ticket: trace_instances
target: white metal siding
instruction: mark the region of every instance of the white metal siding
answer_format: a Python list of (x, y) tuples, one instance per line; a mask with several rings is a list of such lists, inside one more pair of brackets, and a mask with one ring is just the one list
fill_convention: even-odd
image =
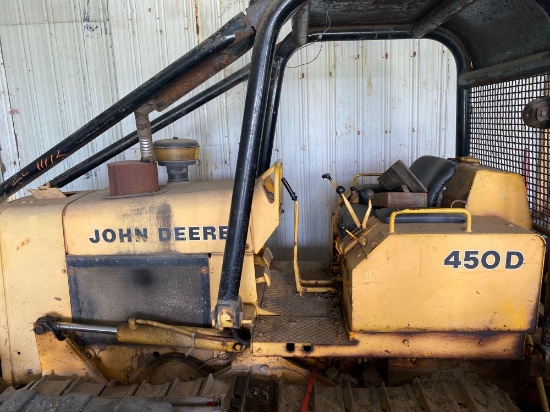
[[(392, 41), (316, 43), (301, 50), (291, 59), (285, 76), (273, 159), (283, 158), (286, 176), (299, 196), (302, 213), (300, 221), (301, 259), (324, 259), (329, 241), (327, 209), (337, 196), (328, 183), (320, 178), (322, 173), (329, 172), (339, 184), (349, 187), (354, 173), (383, 170), (400, 158), (408, 164), (423, 154), (454, 156), (456, 74), (453, 58), (444, 47), (432, 41), (402, 40)], [(240, 0), (0, 0), (0, 167), (3, 179), (8, 177), (207, 37), (248, 4)], [(155, 139), (177, 136), (197, 139), (201, 145), (201, 161), (191, 179), (207, 180), (232, 178), (234, 174), (246, 88), (244, 83), (155, 135)], [(131, 116), (34, 183), (36, 187), (133, 130), (135, 121)], [(281, 226), (270, 244), (277, 256), (288, 258), (292, 239), (292, 203), (286, 198)], [(105, 165), (65, 187), (69, 190), (94, 189), (108, 185)], [(235, 71), (250, 59), (247, 55), (194, 93)], [(131, 149), (117, 159), (138, 157), (138, 149)]]
[[(7, 87), (3, 91), (10, 109), (2, 114), (13, 127), (13, 135), (1, 141), (3, 163), (7, 170), (5, 178), (34, 159), (116, 101), (118, 97), (113, 67), (114, 60), (110, 34), (105, 13), (105, 0), (67, 0), (24, 0), (12, 1), (2, 0), (3, 5), (0, 9), (0, 41)], [(120, 136), (120, 126), (116, 126), (92, 143), (89, 148), (81, 151), (42, 177), (34, 185), (38, 185), (50, 179), (69, 167), (83, 160), (91, 153), (102, 149)], [(91, 189), (106, 185), (106, 167), (105, 165), (66, 189)]]

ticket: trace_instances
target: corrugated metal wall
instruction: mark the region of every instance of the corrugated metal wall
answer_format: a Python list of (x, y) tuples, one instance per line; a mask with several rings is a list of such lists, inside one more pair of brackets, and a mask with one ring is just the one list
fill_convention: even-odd
[[(285, 173), (301, 200), (301, 257), (305, 259), (325, 258), (328, 241), (328, 207), (336, 196), (327, 181), (321, 179), (321, 173), (330, 172), (339, 184), (349, 186), (354, 173), (383, 170), (400, 158), (408, 164), (422, 154), (454, 156), (456, 72), (452, 55), (442, 46), (432, 41), (386, 41), (313, 44), (298, 52), (291, 60), (286, 73), (273, 158), (283, 158)], [(0, 0), (0, 167), (3, 179), (11, 175), (208, 36), (247, 5), (243, 0)], [(201, 145), (201, 162), (191, 179), (207, 180), (232, 178), (234, 174), (246, 87), (244, 83), (155, 135), (155, 139), (177, 136), (197, 139)], [(35, 187), (135, 129), (133, 117), (130, 117), (34, 183)], [(287, 258), (292, 241), (292, 203), (286, 198), (281, 227), (270, 243), (276, 254)], [(65, 188), (69, 190), (96, 189), (107, 185), (106, 167), (102, 166)], [(247, 55), (207, 84), (212, 83), (235, 71), (250, 59)], [(137, 149), (131, 149), (117, 159), (138, 157)]]

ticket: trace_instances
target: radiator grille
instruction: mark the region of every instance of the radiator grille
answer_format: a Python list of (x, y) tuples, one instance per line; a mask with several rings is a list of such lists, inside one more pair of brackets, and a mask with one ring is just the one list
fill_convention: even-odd
[(158, 321), (171, 324), (182, 324), (202, 326), (210, 326), (209, 260), (207, 255), (147, 256), (75, 256), (69, 255), (66, 260), (70, 275), (69, 280), (73, 321), (87, 323), (117, 324), (131, 317)]
[(550, 95), (550, 79), (548, 75), (539, 75), (496, 84), (475, 87), (470, 90), (471, 105), (468, 113), (471, 138), (470, 155), (480, 159), (483, 165), (489, 166), (521, 174), (525, 179), (533, 222), (549, 230), (550, 228), (549, 186), (550, 162), (550, 130), (546, 131), (524, 125), (521, 114), (525, 105), (535, 99)]

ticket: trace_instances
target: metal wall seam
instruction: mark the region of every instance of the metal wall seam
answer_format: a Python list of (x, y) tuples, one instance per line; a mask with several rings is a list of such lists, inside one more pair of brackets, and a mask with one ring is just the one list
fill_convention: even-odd
[[(108, 32), (103, 22), (92, 20), (102, 16), (105, 0), (68, 2), (61, 5), (57, 1), (38, 2), (34, 1), (20, 2), (0, 13), (0, 37), (11, 104), (10, 114), (13, 119), (15, 134), (18, 138), (14, 143), (20, 154), (21, 162), (25, 164), (78, 128), (90, 118), (96, 101), (97, 112), (114, 103), (116, 97), (112, 92), (108, 50)], [(40, 185), (64, 169), (88, 157), (93, 148), (86, 148), (43, 177), (35, 185)], [(93, 189), (106, 184), (106, 179), (89, 179), (84, 178), (65, 189)], [(101, 59), (88, 57), (88, 52), (98, 47), (102, 48)], [(114, 141), (114, 130), (102, 137), (109, 142)], [(99, 72), (96, 80), (91, 88), (87, 79)]]
[(3, 57), (0, 37), (0, 131), (2, 138), (0, 142), (0, 182), (4, 182), (4, 176), (10, 176), (19, 170), (20, 166), (15, 137), (15, 131), (12, 118), (13, 114), (11, 107)]

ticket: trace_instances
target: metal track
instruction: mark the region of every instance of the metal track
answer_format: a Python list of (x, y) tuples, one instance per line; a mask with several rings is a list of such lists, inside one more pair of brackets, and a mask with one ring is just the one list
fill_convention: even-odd
[[(187, 411), (276, 412), (294, 412), (299, 410), (306, 390), (306, 385), (292, 385), (271, 380), (261, 380), (248, 375), (238, 375), (222, 378), (210, 376), (189, 382), (181, 382), (177, 379), (160, 385), (153, 385), (147, 382), (131, 385), (101, 384), (52, 376), (48, 376), (17, 391), (10, 387), (0, 395), (0, 412), (10, 411), (53, 411), (145, 411), (150, 412)], [(406, 412), (454, 411), (459, 412), (475, 411), (479, 412), (492, 411), (515, 412), (519, 410), (501, 389), (484, 381), (474, 380), (434, 381), (415, 378), (411, 384), (394, 387), (384, 387), (352, 388), (349, 384), (331, 387), (314, 387), (310, 403), (310, 411), (325, 412), (333, 411), (350, 412)]]

